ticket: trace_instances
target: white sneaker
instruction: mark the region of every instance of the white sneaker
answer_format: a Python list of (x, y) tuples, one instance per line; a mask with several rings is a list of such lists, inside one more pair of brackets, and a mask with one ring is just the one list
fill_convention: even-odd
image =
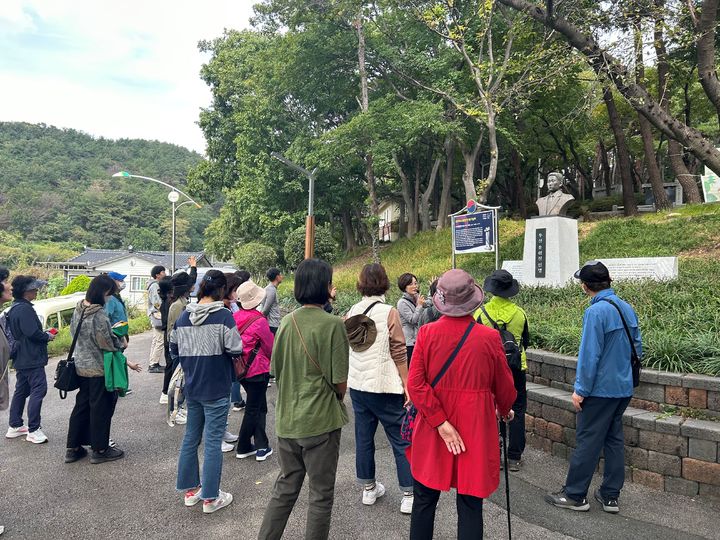
[(175, 419), (175, 424), (181, 425), (185, 425), (187, 422), (187, 417), (185, 412), (181, 410), (182, 411), (178, 411), (178, 412)]
[(401, 503), (400, 510), (402, 514), (411, 514), (413, 505), (414, 497), (412, 492), (404, 492), (403, 497)]
[(184, 502), (185, 506), (190, 507), (196, 504), (201, 501), (201, 486), (192, 490), (186, 491), (184, 495)]
[(377, 498), (382, 497), (385, 493), (385, 488), (380, 482), (375, 482), (375, 485), (373, 489), (367, 489), (367, 487), (363, 489), (362, 503), (365, 505), (372, 505), (376, 503)]
[(212, 513), (222, 508), (227, 506), (232, 503), (233, 499), (232, 494), (220, 491), (218, 497), (212, 501), (204, 501), (203, 508), (203, 513)]
[(43, 432), (39, 427), (38, 429), (34, 431), (27, 434), (26, 440), (35, 444), (39, 444), (46, 443), (48, 440), (47, 436)]
[(9, 427), (5, 437), (11, 439), (28, 435), (28, 430), (27, 426), (21, 426), (16, 428)]
[(223, 441), (228, 443), (232, 443), (237, 442), (237, 441), (239, 437), (238, 435), (234, 435), (228, 431), (226, 431), (223, 437)]
[(167, 404), (168, 402), (168, 395), (165, 393), (161, 393), (161, 396), (159, 400), (159, 404)]
[(221, 447), (222, 452), (225, 453), (230, 452), (234, 449), (234, 445), (223, 441)]

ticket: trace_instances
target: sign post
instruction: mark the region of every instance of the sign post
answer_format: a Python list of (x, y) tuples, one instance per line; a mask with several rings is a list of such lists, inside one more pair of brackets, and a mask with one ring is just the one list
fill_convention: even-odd
[(450, 215), (452, 231), (452, 269), (456, 268), (456, 254), (462, 254), (495, 252), (495, 268), (499, 269), (499, 211), (501, 207), (493, 207), (482, 205), (470, 200), (465, 208), (458, 212)]

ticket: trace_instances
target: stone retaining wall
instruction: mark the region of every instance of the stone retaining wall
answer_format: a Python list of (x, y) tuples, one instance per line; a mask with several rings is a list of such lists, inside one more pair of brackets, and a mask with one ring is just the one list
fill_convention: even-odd
[[(693, 374), (683, 374), (644, 369), (641, 373), (641, 383), (635, 390), (631, 406), (651, 411), (661, 411), (662, 406), (689, 407), (706, 416), (720, 418), (720, 378)], [(527, 352), (528, 374), (528, 381), (572, 392), (575, 379), (577, 359), (573, 357), (530, 348)]]
[[(665, 414), (631, 405), (623, 417), (626, 451), (626, 479), (653, 488), (690, 496), (699, 495), (720, 498), (720, 422), (687, 418)], [(526, 421), (528, 444), (557, 456), (569, 459), (575, 446), (575, 427), (576, 417), (571, 398), (576, 359), (540, 351), (528, 352), (528, 407)], [(691, 390), (704, 390), (706, 410), (718, 413), (717, 401), (720, 390), (720, 382), (710, 377), (668, 374), (649, 370), (643, 374), (644, 398), (633, 402), (656, 404), (658, 409), (661, 403), (679, 405), (678, 400), (690, 405)], [(601, 458), (599, 469), (604, 465)]]

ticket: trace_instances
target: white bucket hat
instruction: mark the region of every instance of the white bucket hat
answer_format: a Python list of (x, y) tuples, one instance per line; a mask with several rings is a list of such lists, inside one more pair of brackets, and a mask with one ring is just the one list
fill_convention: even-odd
[(266, 295), (266, 290), (254, 283), (254, 282), (250, 280), (243, 283), (238, 287), (237, 292), (238, 301), (239, 301), (243, 309), (249, 310), (254, 309), (263, 301)]

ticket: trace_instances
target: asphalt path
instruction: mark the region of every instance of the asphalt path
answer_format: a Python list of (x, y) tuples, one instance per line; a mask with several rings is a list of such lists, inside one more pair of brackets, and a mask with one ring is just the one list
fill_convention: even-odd
[[(206, 516), (199, 505), (187, 509), (174, 489), (178, 453), (184, 427), (169, 427), (164, 420), (164, 407), (158, 404), (163, 375), (143, 373), (129, 375), (134, 394), (119, 400), (112, 427), (112, 436), (126, 453), (124, 460), (92, 466), (87, 458), (72, 464), (63, 463), (69, 415), (74, 401), (74, 393), (63, 401), (51, 387), (44, 402), (42, 427), (49, 438), (48, 444), (34, 445), (22, 439), (0, 439), (0, 525), (5, 526), (4, 538), (32, 539), (37, 538), (64, 539), (110, 537), (133, 539), (178, 538), (231, 538), (242, 540), (256, 538), (271, 488), (279, 470), (276, 455), (263, 462), (236, 459), (233, 453), (225, 454), (221, 488), (234, 494), (232, 506)], [(577, 513), (551, 507), (542, 500), (543, 493), (560, 488), (568, 463), (538, 451), (527, 449), (522, 472), (510, 474), (513, 537), (519, 539), (669, 539), (720, 538), (719, 503), (664, 493), (628, 483), (622, 494), (620, 515), (605, 514), (593, 499), (590, 513)], [(383, 538), (389, 540), (408, 538), (409, 517), (399, 513), (401, 495), (397, 487), (392, 453), (381, 429), (376, 440), (377, 478), (387, 486), (387, 494), (371, 507), (363, 506), (354, 471), (354, 436), (351, 422), (343, 431), (331, 533), (333, 539)], [(504, 481), (485, 505), (485, 538), (507, 538)], [(435, 539), (456, 538), (455, 493), (443, 494), (437, 511)], [(308, 494), (304, 489), (290, 519), (284, 539), (303, 539)], [(151, 334), (133, 336), (127, 356), (146, 366)], [(275, 387), (269, 389), (268, 436), (275, 441), (274, 424)], [(229, 414), (229, 429), (237, 434), (242, 417), (242, 411)], [(8, 411), (0, 412), (2, 430), (7, 426)], [(57, 359), (46, 368), (50, 381)], [(600, 483), (596, 477), (592, 490)]]

